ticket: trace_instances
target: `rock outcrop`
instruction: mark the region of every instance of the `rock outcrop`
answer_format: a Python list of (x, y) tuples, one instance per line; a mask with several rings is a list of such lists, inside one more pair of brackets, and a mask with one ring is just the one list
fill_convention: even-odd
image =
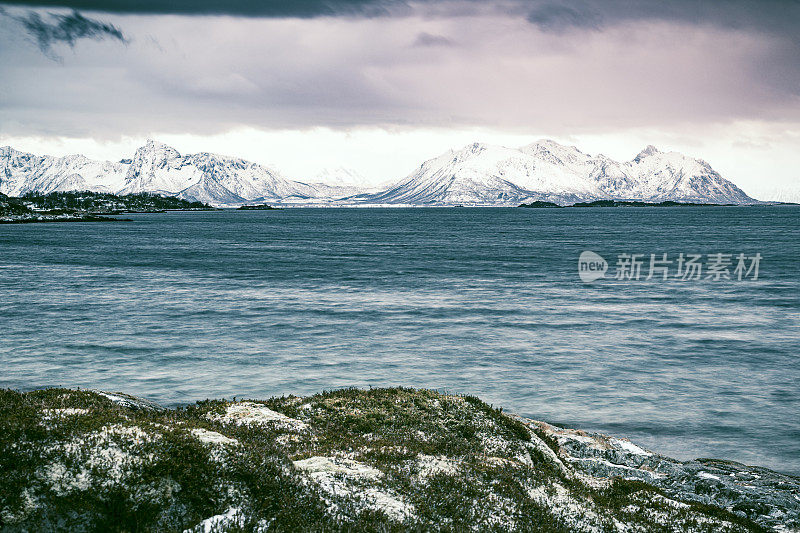
[(508, 415), (474, 397), (400, 388), (368, 390), (343, 390), (306, 397), (285, 397), (259, 401), (206, 401), (173, 410), (121, 393), (56, 389), (27, 392), (0, 390), (0, 531), (354, 531), (732, 531), (797, 530), (800, 524), (800, 479), (734, 463), (705, 460), (679, 462), (644, 449), (626, 440), (573, 430)]

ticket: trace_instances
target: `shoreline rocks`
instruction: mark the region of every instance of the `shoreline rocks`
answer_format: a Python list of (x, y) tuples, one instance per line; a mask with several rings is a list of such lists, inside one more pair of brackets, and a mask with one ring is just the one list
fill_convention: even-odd
[(210, 400), (172, 410), (123, 393), (51, 389), (24, 393), (0, 389), (0, 530), (265, 531), (275, 530), (452, 531), (520, 530), (537, 531), (800, 531), (800, 478), (732, 462), (704, 459), (682, 462), (645, 449), (628, 440), (556, 426), (506, 414), (474, 397), (443, 394), (428, 390), (397, 388), (365, 390), (347, 389), (309, 396), (240, 401)]

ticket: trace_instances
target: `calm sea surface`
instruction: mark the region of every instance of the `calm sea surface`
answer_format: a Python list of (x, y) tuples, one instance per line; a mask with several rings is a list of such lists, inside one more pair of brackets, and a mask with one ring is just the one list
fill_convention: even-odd
[[(213, 397), (265, 397), (290, 393), (307, 394), (333, 388), (402, 385), (473, 394), (520, 415), (621, 436), (678, 458), (721, 457), (800, 474), (800, 207), (743, 208), (588, 209), (560, 210), (486, 209), (299, 209), (262, 212), (221, 212), (132, 215), (134, 222), (0, 225), (0, 387), (23, 389), (57, 386), (120, 390), (172, 405)], [(642, 278), (647, 276), (650, 254), (762, 254), (758, 281), (601, 280), (587, 285), (577, 277), (577, 258), (584, 249), (605, 256), (613, 276), (618, 254), (645, 254)]]

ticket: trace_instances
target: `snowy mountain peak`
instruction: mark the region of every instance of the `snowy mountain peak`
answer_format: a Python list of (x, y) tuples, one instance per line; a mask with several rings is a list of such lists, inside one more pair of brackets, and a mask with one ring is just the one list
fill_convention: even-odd
[(467, 155), (471, 155), (478, 154), (485, 151), (489, 147), (485, 144), (476, 142), (469, 145), (460, 151), (458, 152)]
[(166, 144), (151, 138), (148, 138), (142, 148), (159, 149), (174, 149)]
[(563, 145), (551, 140), (545, 139), (541, 139), (529, 145), (524, 146), (519, 149), (522, 153), (546, 160), (553, 164), (561, 165), (578, 164), (585, 164), (589, 157), (574, 146)]
[(604, 156), (591, 157), (573, 146), (566, 146), (547, 139), (517, 149), (473, 143), (456, 152), (451, 151), (425, 162), (413, 173), (385, 191), (365, 198), (367, 202), (424, 205), (517, 205), (523, 201), (546, 200), (564, 204), (602, 199), (636, 200), (657, 202), (666, 200), (714, 203), (753, 203), (752, 199), (732, 183), (723, 178), (704, 162), (675, 152), (663, 153), (651, 145), (646, 148), (631, 162), (621, 163)]
[(563, 145), (553, 140), (549, 139), (540, 139), (535, 142), (522, 148), (523, 149), (532, 149), (547, 150), (568, 150), (572, 151), (577, 149), (576, 147), (572, 146)]
[(187, 173), (180, 171), (182, 161), (180, 153), (172, 147), (148, 138), (145, 145), (137, 149), (126, 173), (123, 194), (146, 192), (156, 192), (172, 194), (177, 193), (187, 186), (195, 185), (200, 178), (195, 177), (188, 185), (184, 185)]
[(137, 159), (142, 160), (170, 159), (182, 156), (177, 150), (172, 147), (149, 138), (145, 144), (136, 150), (134, 157), (134, 163)]
[(661, 153), (654, 145), (649, 145), (641, 151), (637, 155), (634, 159), (634, 161), (639, 162), (643, 159), (647, 157)]

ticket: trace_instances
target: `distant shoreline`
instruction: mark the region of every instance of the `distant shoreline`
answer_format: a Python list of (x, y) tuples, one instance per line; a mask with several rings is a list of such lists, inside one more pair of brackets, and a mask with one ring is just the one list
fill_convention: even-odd
[(106, 193), (82, 192), (56, 192), (43, 195), (31, 193), (18, 197), (11, 197), (0, 193), (0, 223), (11, 224), (57, 222), (93, 222), (126, 221), (131, 220), (108, 217), (129, 213), (141, 213), (164, 212), (168, 210), (216, 210), (216, 208), (200, 202), (193, 202), (174, 197), (168, 197), (143, 193), (120, 196)]
[(64, 218), (34, 218), (0, 219), (0, 224), (22, 224), (45, 223), (72, 222), (131, 222), (134, 220), (130, 219), (115, 218), (104, 216), (91, 215), (87, 216), (72, 216)]
[(570, 205), (564, 206), (551, 202), (541, 201), (533, 202), (529, 204), (522, 204), (518, 207), (525, 208), (580, 208), (597, 207), (606, 208), (611, 207), (615, 208), (640, 207), (656, 207), (660, 208), (669, 207), (740, 207), (744, 206), (761, 205), (759, 204), (728, 204), (706, 203), (666, 201), (658, 202), (647, 202), (631, 200), (598, 200), (591, 202), (581, 202)]
[(55, 209), (48, 211), (31, 211), (20, 213), (0, 213), (0, 224), (14, 224), (96, 222), (135, 222), (130, 218), (119, 218), (120, 215), (132, 215), (180, 212), (241, 211), (278, 211), (300, 209), (452, 209), (462, 208), (483, 209), (554, 209), (561, 210), (598, 208), (603, 209), (614, 208), (618, 209), (657, 208), (665, 209), (672, 208), (734, 208), (767, 207), (800, 206), (800, 204), (784, 202), (749, 204), (712, 204), (675, 202), (669, 201), (656, 203), (633, 201), (601, 200), (592, 202), (584, 202), (571, 205), (561, 205), (551, 202), (539, 201), (516, 206), (502, 205), (411, 205), (404, 204), (368, 205), (349, 204), (345, 205), (315, 204), (248, 204), (240, 206), (211, 206), (187, 208), (145, 209), (90, 211), (86, 212)]

